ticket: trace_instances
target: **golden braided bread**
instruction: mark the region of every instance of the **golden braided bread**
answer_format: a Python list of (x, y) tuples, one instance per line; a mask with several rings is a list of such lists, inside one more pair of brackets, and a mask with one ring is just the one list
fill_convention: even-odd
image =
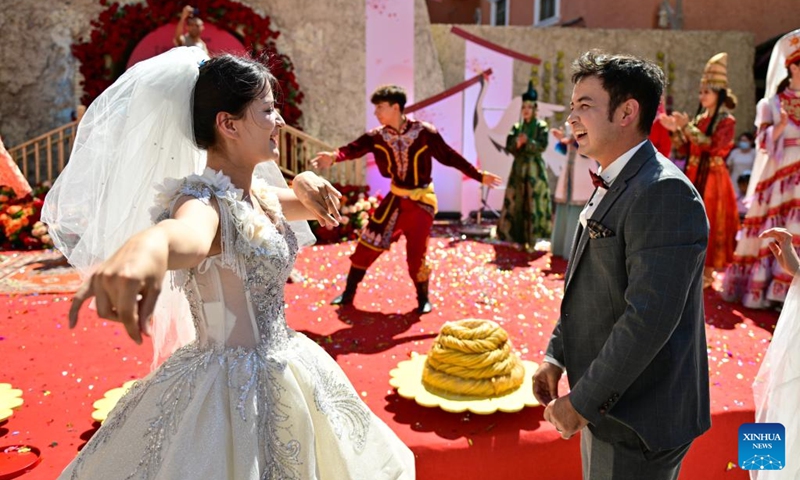
[(512, 347), (505, 330), (496, 323), (489, 320), (468, 319), (445, 323), (427, 357), (422, 378), (423, 385), (430, 390), (450, 394), (481, 397), (491, 397), (503, 395), (517, 389), (523, 382), (525, 370), (521, 361), (512, 351)]

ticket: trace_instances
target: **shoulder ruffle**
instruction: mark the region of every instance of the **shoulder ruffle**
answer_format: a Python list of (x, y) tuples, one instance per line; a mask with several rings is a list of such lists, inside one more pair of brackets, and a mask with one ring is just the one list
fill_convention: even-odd
[[(243, 278), (244, 269), (236, 255), (234, 230), (254, 248), (262, 247), (267, 244), (267, 231), (276, 228), (265, 215), (259, 213), (243, 201), (243, 190), (235, 187), (228, 176), (207, 167), (201, 175), (196, 174), (180, 179), (167, 179), (160, 185), (156, 186), (157, 193), (154, 205), (151, 209), (151, 217), (157, 222), (169, 217), (177, 200), (185, 196), (191, 196), (209, 205), (212, 197), (217, 198), (220, 214), (220, 225), (222, 236), (222, 255), (223, 263), (229, 266)], [(253, 194), (270, 217), (279, 221), (285, 221), (278, 197), (263, 180), (254, 177), (251, 189)]]
[(183, 196), (190, 196), (198, 199), (208, 205), (212, 196), (232, 201), (240, 201), (243, 195), (243, 191), (234, 187), (229, 177), (220, 172), (207, 168), (201, 175), (195, 174), (180, 179), (166, 178), (163, 183), (155, 186), (156, 192), (155, 203), (151, 210), (151, 217), (156, 221), (163, 219), (165, 213), (169, 215), (176, 201)]

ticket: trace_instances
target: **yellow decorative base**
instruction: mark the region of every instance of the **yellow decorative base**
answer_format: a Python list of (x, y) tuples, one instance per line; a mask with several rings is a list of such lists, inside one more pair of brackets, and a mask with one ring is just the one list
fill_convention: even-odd
[(19, 389), (14, 389), (9, 383), (0, 383), (0, 422), (9, 418), (14, 414), (13, 409), (23, 405), (23, 400), (21, 397), (23, 392)]
[(122, 397), (138, 380), (132, 380), (125, 383), (120, 387), (114, 388), (107, 391), (102, 399), (98, 400), (93, 403), (94, 410), (91, 417), (96, 421), (103, 423), (106, 419), (108, 415)]
[(508, 412), (516, 412), (528, 407), (540, 405), (533, 395), (532, 384), (532, 376), (538, 367), (536, 363), (522, 360), (525, 370), (524, 381), (520, 387), (512, 393), (499, 397), (483, 398), (452, 395), (446, 395), (429, 391), (422, 383), (422, 374), (427, 356), (412, 353), (411, 359), (400, 362), (396, 368), (390, 371), (390, 385), (398, 389), (398, 394), (402, 397), (414, 400), (418, 404), (425, 407), (438, 407), (448, 412), (459, 413), (466, 411), (483, 415), (491, 414), (497, 411)]

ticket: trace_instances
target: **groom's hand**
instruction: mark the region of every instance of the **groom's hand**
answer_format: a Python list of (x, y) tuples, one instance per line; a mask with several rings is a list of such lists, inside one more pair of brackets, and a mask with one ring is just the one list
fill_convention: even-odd
[(548, 404), (544, 413), (544, 419), (551, 423), (561, 435), (563, 439), (568, 439), (589, 423), (588, 421), (575, 410), (569, 398), (569, 394), (555, 400)]
[(533, 377), (533, 391), (534, 395), (541, 405), (547, 406), (552, 401), (558, 397), (558, 383), (564, 371), (558, 366), (547, 361), (543, 361), (538, 368)]

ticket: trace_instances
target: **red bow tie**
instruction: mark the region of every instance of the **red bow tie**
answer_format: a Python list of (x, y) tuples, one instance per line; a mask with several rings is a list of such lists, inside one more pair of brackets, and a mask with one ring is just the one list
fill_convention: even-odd
[(602, 188), (607, 190), (609, 186), (603, 178), (599, 175), (589, 170), (589, 173), (592, 179), (592, 181), (593, 185), (597, 188)]

